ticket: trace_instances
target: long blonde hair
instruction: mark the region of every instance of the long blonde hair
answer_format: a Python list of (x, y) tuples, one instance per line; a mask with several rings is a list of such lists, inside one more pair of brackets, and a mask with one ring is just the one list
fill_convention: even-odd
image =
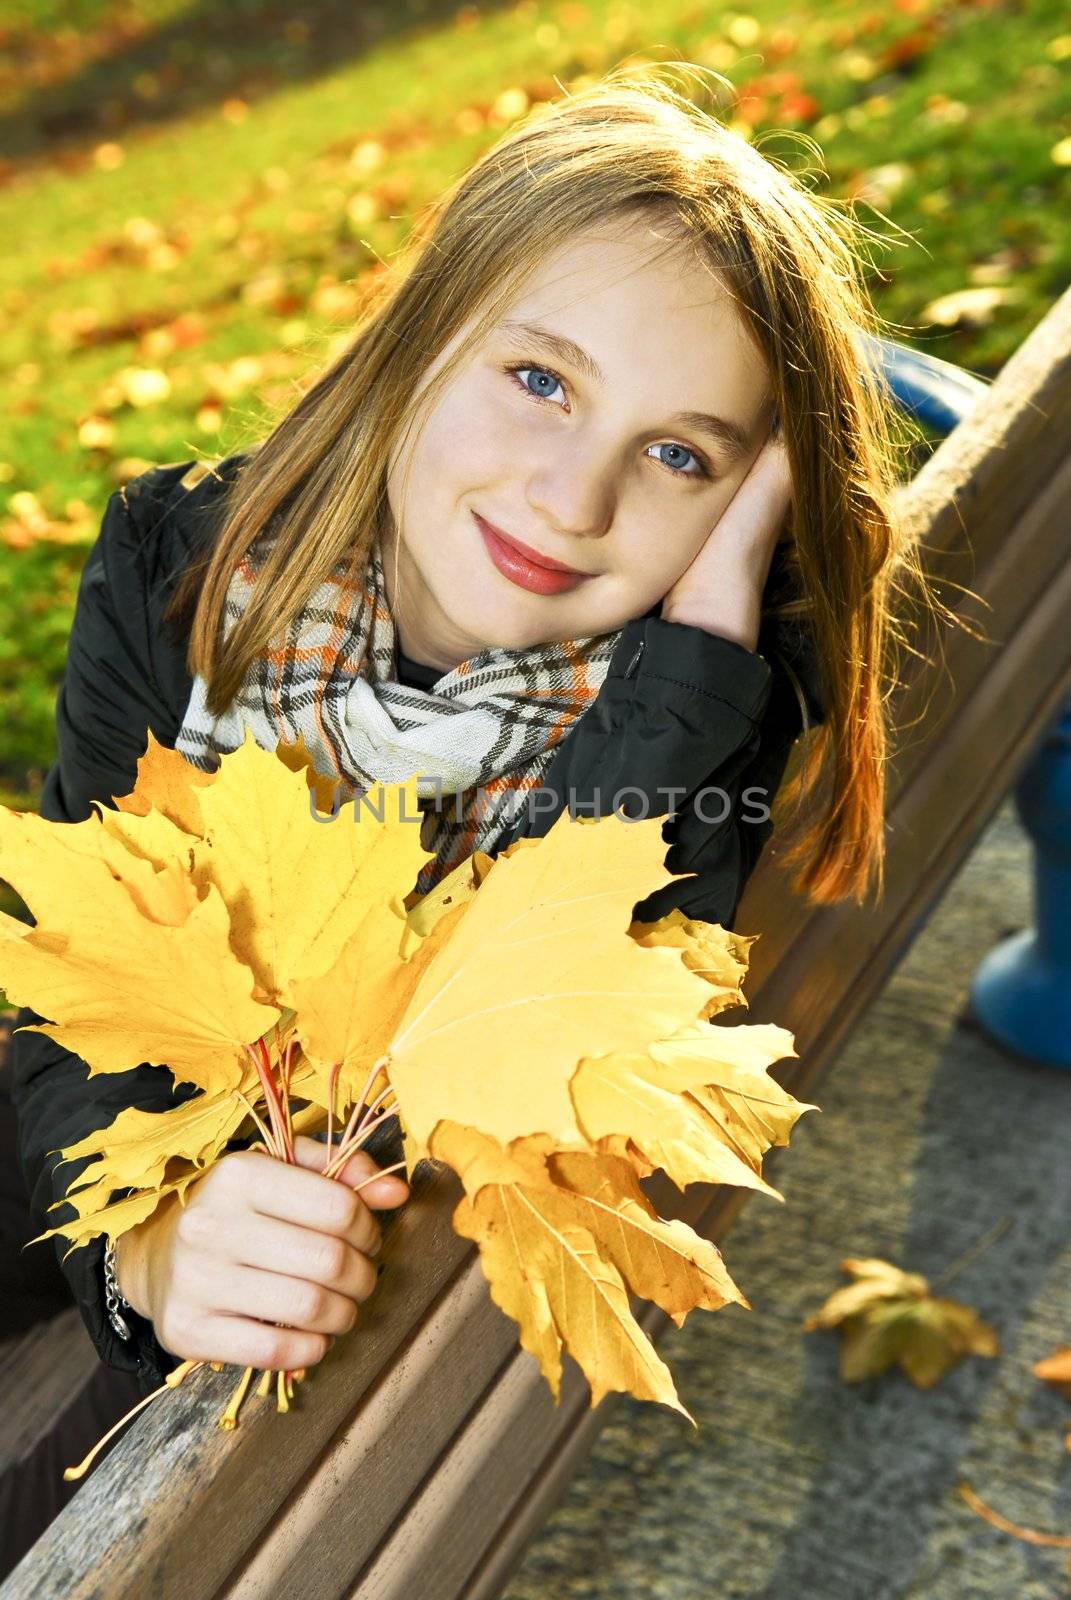
[[(363, 313), (357, 335), (244, 461), (225, 493), (221, 524), (209, 551), (185, 572), (167, 609), (170, 622), (191, 621), (187, 669), (207, 679), (209, 711), (218, 715), (232, 702), (250, 664), (341, 563), (349, 582), (360, 578), (388, 511), (385, 464), (403, 433), (505, 311), (532, 265), (532, 239), (548, 254), (582, 230), (637, 213), (673, 224), (730, 290), (763, 353), (790, 460), (795, 492), (788, 528), (791, 586), (769, 600), (764, 616), (805, 616), (811, 628), (823, 677), (826, 720), (808, 733), (803, 763), (778, 797), (775, 822), (822, 790), (824, 800), (782, 859), (803, 867), (792, 887), (823, 904), (883, 890), (887, 700), (897, 677), (892, 596), (907, 578), (920, 594), (927, 590), (914, 548), (898, 529), (892, 506), (901, 462), (914, 440), (864, 353), (861, 337), (884, 331), (864, 287), (855, 220), (657, 76), (657, 69), (619, 69), (592, 85), (536, 110), (506, 134), (428, 208)], [(225, 641), (221, 639), (225, 597), (233, 569), (271, 519), (275, 538), (251, 602)], [(411, 401), (432, 361), (470, 319), (478, 319), (471, 337), (426, 387), (417, 409)]]

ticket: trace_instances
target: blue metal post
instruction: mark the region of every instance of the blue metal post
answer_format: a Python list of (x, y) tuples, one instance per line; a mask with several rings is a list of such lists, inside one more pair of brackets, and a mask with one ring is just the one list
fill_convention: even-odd
[(1047, 1065), (1071, 1070), (1071, 705), (1070, 701), (1025, 771), (1014, 791), (1018, 815), (1034, 846), (1035, 929), (1017, 932), (996, 945), (978, 966), (971, 988), (971, 1007), (981, 1026), (1003, 1045)]

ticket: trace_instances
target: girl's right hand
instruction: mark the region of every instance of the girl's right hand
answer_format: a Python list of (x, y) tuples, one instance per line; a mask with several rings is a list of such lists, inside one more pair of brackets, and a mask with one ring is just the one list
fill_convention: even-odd
[(300, 1135), (295, 1142), (296, 1166), (252, 1150), (231, 1151), (189, 1189), (185, 1206), (170, 1198), (148, 1220), (120, 1236), (116, 1248), (116, 1281), (134, 1309), (152, 1321), (159, 1343), (175, 1356), (260, 1369), (295, 1370), (319, 1363), (337, 1335), (352, 1328), (359, 1304), (371, 1295), (378, 1273), (371, 1256), (380, 1250), (381, 1231), (372, 1211), (395, 1207), (408, 1198), (408, 1183), (394, 1173), (353, 1190), (379, 1170), (372, 1158), (361, 1151), (350, 1158), (339, 1179), (322, 1176), (325, 1145)]
[(695, 558), (662, 600), (660, 615), (662, 620), (687, 623), (731, 638), (753, 650), (757, 647), (762, 595), (793, 498), (793, 485), (787, 449), (780, 433), (774, 433), (764, 442), (742, 481)]

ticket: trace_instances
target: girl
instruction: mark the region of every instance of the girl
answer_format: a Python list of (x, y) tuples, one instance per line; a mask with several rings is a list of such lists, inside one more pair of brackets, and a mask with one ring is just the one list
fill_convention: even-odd
[[(207, 770), (251, 728), (266, 749), (302, 733), (318, 767), (351, 793), (423, 772), (421, 842), (436, 854), (413, 888), (422, 893), (477, 847), (495, 853), (518, 836), (544, 834), (561, 814), (665, 815), (666, 867), (682, 876), (634, 908), (647, 921), (671, 909), (731, 926), (741, 891), (774, 825), (770, 809), (798, 733), (808, 741), (787, 804), (822, 795), (786, 861), (803, 867), (793, 887), (823, 903), (882, 889), (885, 672), (893, 575), (918, 569), (890, 513), (898, 458), (890, 402), (863, 359), (867, 329), (876, 327), (844, 218), (667, 84), (620, 72), (528, 118), (479, 160), (428, 212), (407, 256), (385, 280), (356, 337), (263, 442), (207, 471), (160, 467), (113, 496), (83, 576), (57, 711), (58, 760), (45, 781), (41, 815), (74, 821), (131, 789), (149, 729)], [(103, 1360), (154, 1385), (180, 1357), (287, 1369), (315, 1365), (373, 1288), (378, 1209), (400, 1204), (409, 1189), (395, 1176), (353, 1191), (314, 1172), (320, 1147), (306, 1139), (294, 1169), (234, 1149), (191, 1193), (122, 1237), (114, 1264), (99, 1246), (74, 1250), (61, 1266)], [(39, 1033), (14, 1037), (19, 1142), (37, 1230), (83, 1167), (57, 1164), (55, 1154), (130, 1103), (153, 1109), (173, 1102), (171, 1074), (157, 1065), (89, 1079), (84, 1063)], [(353, 1185), (380, 1169), (365, 1153), (344, 1174)]]

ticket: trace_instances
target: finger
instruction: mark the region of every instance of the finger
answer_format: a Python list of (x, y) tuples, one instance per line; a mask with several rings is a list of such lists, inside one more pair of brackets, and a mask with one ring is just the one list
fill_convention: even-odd
[(321, 1234), (275, 1219), (264, 1218), (253, 1213), (227, 1235), (227, 1257), (223, 1264), (225, 1270), (243, 1266), (315, 1281), (357, 1300), (367, 1299), (376, 1280), (376, 1267), (369, 1258), (379, 1250), (378, 1226), (369, 1218), (377, 1236), (364, 1248), (336, 1235)]
[(791, 470), (787, 447), (783, 438), (779, 436), (771, 436), (763, 442), (741, 484), (753, 483), (758, 480), (767, 480), (783, 485), (791, 485)]
[[(307, 1332), (317, 1332), (336, 1336), (349, 1331), (357, 1318), (357, 1301), (320, 1283), (297, 1276), (233, 1265), (213, 1290), (213, 1311), (234, 1314)], [(371, 1278), (374, 1286), (376, 1274), (372, 1271)]]
[[(409, 1196), (409, 1185), (399, 1173), (377, 1178), (380, 1168), (368, 1152), (356, 1151), (335, 1175), (339, 1181), (354, 1189), (360, 1184), (359, 1194), (365, 1204), (372, 1209), (390, 1209), (403, 1203)], [(299, 1136), (295, 1141), (295, 1157), (302, 1166), (321, 1171), (326, 1157), (326, 1145), (305, 1136)]]
[(322, 1172), (325, 1162), (329, 1159), (326, 1142), (315, 1139), (305, 1135), (297, 1135), (294, 1141), (295, 1161), (304, 1168)]
[(295, 1371), (317, 1364), (327, 1352), (333, 1341), (330, 1335), (272, 1326), (266, 1323), (238, 1316), (205, 1314), (197, 1317), (192, 1327), (179, 1338), (163, 1346), (184, 1360), (214, 1361), (243, 1368)]
[(348, 1237), (359, 1249), (363, 1238), (375, 1238), (374, 1223), (369, 1226), (370, 1213), (364, 1201), (350, 1187), (302, 1167), (246, 1151), (236, 1151), (224, 1158), (210, 1176), (215, 1178), (218, 1192), (236, 1200), (243, 1210), (281, 1219), (315, 1231)]
[(770, 440), (761, 449), (722, 514), (717, 527), (719, 539), (735, 533), (752, 536), (756, 527), (769, 531), (779, 529), (792, 502), (793, 483), (787, 450), (781, 440)]

